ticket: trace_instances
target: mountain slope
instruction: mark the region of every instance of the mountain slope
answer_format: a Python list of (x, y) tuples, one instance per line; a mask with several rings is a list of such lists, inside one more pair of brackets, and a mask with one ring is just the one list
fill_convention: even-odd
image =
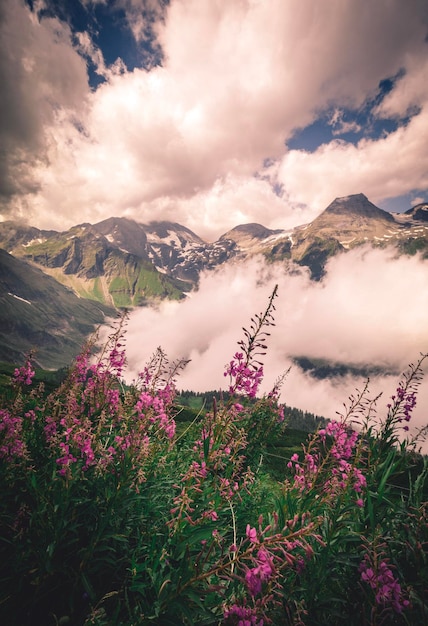
[(322, 277), (327, 260), (334, 255), (364, 244), (380, 247), (394, 245), (398, 252), (412, 254), (420, 249), (428, 255), (428, 225), (424, 225), (414, 214), (392, 214), (380, 209), (373, 204), (362, 193), (335, 199), (316, 219), (309, 224), (295, 228), (288, 239), (290, 245), (286, 245), (286, 239), (277, 241), (276, 246), (268, 253), (268, 257), (273, 260), (288, 259), (310, 268), (312, 278), (318, 280)]
[(311, 223), (288, 230), (270, 230), (259, 224), (241, 224), (230, 230), (213, 243), (207, 243), (189, 229), (177, 223), (163, 221), (144, 224), (125, 218), (109, 218), (97, 224), (82, 224), (62, 233), (44, 231), (7, 222), (0, 224), (0, 245), (13, 254), (32, 262), (81, 296), (120, 307), (139, 306), (155, 299), (178, 298), (198, 284), (200, 273), (217, 267), (222, 264), (260, 254), (272, 261), (280, 261), (291, 267), (295, 264), (308, 267), (314, 280), (322, 279), (328, 258), (363, 244), (382, 247), (394, 245), (398, 253), (413, 254), (419, 251), (428, 257), (428, 204), (418, 205), (404, 214), (392, 214), (378, 208), (361, 193), (336, 199)]
[(259, 254), (263, 255), (270, 261), (279, 261), (292, 270), (296, 264), (308, 267), (314, 280), (321, 280), (329, 257), (361, 245), (394, 246), (398, 254), (412, 254), (419, 252), (428, 259), (428, 204), (419, 204), (403, 214), (390, 214), (376, 207), (362, 193), (334, 200), (312, 223), (289, 230), (270, 230), (259, 224), (242, 224), (230, 230), (213, 243), (208, 243), (182, 225), (171, 222), (152, 222), (146, 225), (126, 218), (109, 218), (97, 224), (81, 224), (63, 232), (43, 230), (13, 222), (0, 222), (0, 246), (15, 256), (0, 249), (0, 360), (17, 361), (33, 346), (37, 346), (39, 363), (47, 367), (56, 367), (69, 362), (96, 324), (102, 323), (104, 312), (113, 313), (112, 307), (133, 307), (168, 298), (182, 298), (187, 291), (197, 286), (201, 272)]
[(10, 239), (13, 229), (10, 223), (1, 224), (0, 245), (12, 253), (40, 267), (58, 281), (74, 290), (78, 295), (116, 307), (139, 306), (154, 298), (181, 298), (188, 287), (171, 277), (159, 272), (151, 260), (147, 246), (147, 239), (143, 230), (138, 231), (138, 225), (128, 220), (112, 218), (95, 226), (88, 224), (81, 224), (61, 233), (49, 231), (47, 237), (42, 230), (37, 233), (32, 230)]
[(117, 313), (114, 309), (80, 298), (40, 270), (0, 249), (0, 361), (21, 363), (25, 353), (36, 347), (35, 359), (40, 366), (47, 369), (56, 368), (68, 365), (97, 325), (103, 324), (106, 315), (113, 316)]

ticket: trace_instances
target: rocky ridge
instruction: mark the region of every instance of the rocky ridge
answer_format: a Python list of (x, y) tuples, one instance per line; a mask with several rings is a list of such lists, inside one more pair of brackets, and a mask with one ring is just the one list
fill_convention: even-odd
[(64, 232), (44, 230), (14, 222), (0, 222), (0, 303), (2, 307), (0, 342), (0, 360), (15, 360), (34, 345), (41, 346), (40, 361), (46, 367), (57, 367), (76, 353), (95, 325), (103, 322), (105, 315), (113, 315), (116, 309), (140, 306), (167, 298), (180, 299), (197, 286), (201, 272), (261, 254), (270, 262), (280, 262), (292, 270), (299, 266), (308, 267), (313, 280), (322, 280), (328, 258), (361, 245), (381, 247), (393, 246), (398, 254), (419, 254), (428, 259), (428, 204), (420, 204), (401, 214), (390, 214), (376, 207), (362, 193), (335, 200), (311, 223), (289, 230), (272, 230), (255, 223), (239, 225), (224, 234), (215, 242), (207, 242), (187, 228), (174, 222), (154, 222), (144, 224), (125, 218), (109, 218), (96, 224), (80, 224)]
[(362, 193), (335, 199), (312, 223), (289, 230), (272, 230), (255, 223), (239, 225), (222, 235), (217, 241), (210, 243), (180, 224), (165, 221), (144, 224), (125, 218), (109, 218), (96, 224), (81, 224), (65, 232), (45, 231), (11, 222), (0, 223), (0, 246), (12, 254), (35, 265), (75, 291), (78, 295), (119, 307), (139, 306), (155, 299), (180, 298), (197, 285), (200, 273), (217, 267), (225, 263), (262, 253), (268, 260), (309, 267), (313, 279), (318, 280), (322, 278), (327, 260), (334, 255), (364, 244), (383, 247), (394, 245), (399, 253), (413, 254), (418, 251), (428, 256), (428, 205), (421, 204), (402, 214), (392, 214), (376, 207)]

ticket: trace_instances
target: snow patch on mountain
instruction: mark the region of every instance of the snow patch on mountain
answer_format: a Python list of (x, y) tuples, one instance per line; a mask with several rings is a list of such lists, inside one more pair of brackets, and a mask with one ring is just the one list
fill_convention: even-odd
[(10, 292), (8, 292), (8, 295), (18, 300), (26, 303), (32, 305), (32, 302), (28, 300)]

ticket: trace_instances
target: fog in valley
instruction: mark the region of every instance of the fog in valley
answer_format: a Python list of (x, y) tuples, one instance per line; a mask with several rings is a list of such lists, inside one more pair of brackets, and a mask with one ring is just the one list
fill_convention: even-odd
[[(377, 368), (386, 374), (370, 376), (369, 388), (372, 396), (383, 393), (377, 404), (379, 418), (386, 414), (386, 405), (396, 388), (401, 372), (419, 359), (421, 352), (428, 352), (427, 312), (428, 308), (428, 263), (417, 256), (395, 258), (393, 250), (359, 248), (329, 260), (323, 281), (311, 282), (305, 267), (290, 275), (283, 264), (268, 264), (261, 258), (234, 264), (202, 275), (199, 290), (190, 294), (184, 302), (163, 302), (156, 308), (137, 309), (131, 313), (127, 331), (128, 379), (135, 378), (159, 345), (165, 350), (170, 360), (182, 358), (191, 360), (177, 381), (178, 388), (202, 391), (228, 388), (228, 379), (223, 376), (224, 369), (237, 349), (237, 341), (243, 338), (242, 327), (249, 328), (251, 316), (265, 310), (274, 285), (278, 284), (278, 297), (275, 301), (275, 326), (270, 329), (267, 355), (263, 357), (265, 377), (261, 392), (268, 392), (278, 377), (292, 365), (282, 390), (281, 400), (289, 405), (330, 418), (341, 412), (350, 394), (364, 387), (368, 376), (347, 375), (319, 381), (303, 371), (292, 359), (303, 356), (372, 370)], [(413, 431), (428, 422), (428, 377), (421, 384), (411, 426)], [(424, 367), (428, 375), (428, 361)]]

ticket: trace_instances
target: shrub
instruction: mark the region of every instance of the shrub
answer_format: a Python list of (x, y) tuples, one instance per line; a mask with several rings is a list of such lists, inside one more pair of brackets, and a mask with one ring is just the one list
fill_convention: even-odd
[(8, 400), (0, 412), (0, 467), (3, 494), (0, 505), (1, 579), (0, 622), (20, 626), (46, 624), (116, 625), (187, 625), (342, 624), (428, 624), (427, 590), (428, 586), (426, 500), (427, 461), (412, 449), (414, 442), (400, 438), (415, 405), (425, 355), (405, 373), (383, 419), (378, 418), (367, 387), (353, 398), (343, 416), (310, 435), (301, 451), (284, 460), (282, 480), (270, 474), (264, 462), (267, 440), (284, 437), (284, 411), (278, 402), (281, 379), (269, 395), (257, 399), (269, 326), (273, 324), (275, 289), (265, 312), (255, 315), (224, 375), (230, 379), (227, 400), (214, 399), (212, 409), (177, 434), (175, 430), (175, 382), (184, 362), (170, 363), (160, 348), (131, 387), (123, 384), (125, 317), (121, 320), (98, 359), (92, 359), (90, 343), (77, 358), (64, 382), (47, 397), (33, 383), (31, 359), (15, 371)]

